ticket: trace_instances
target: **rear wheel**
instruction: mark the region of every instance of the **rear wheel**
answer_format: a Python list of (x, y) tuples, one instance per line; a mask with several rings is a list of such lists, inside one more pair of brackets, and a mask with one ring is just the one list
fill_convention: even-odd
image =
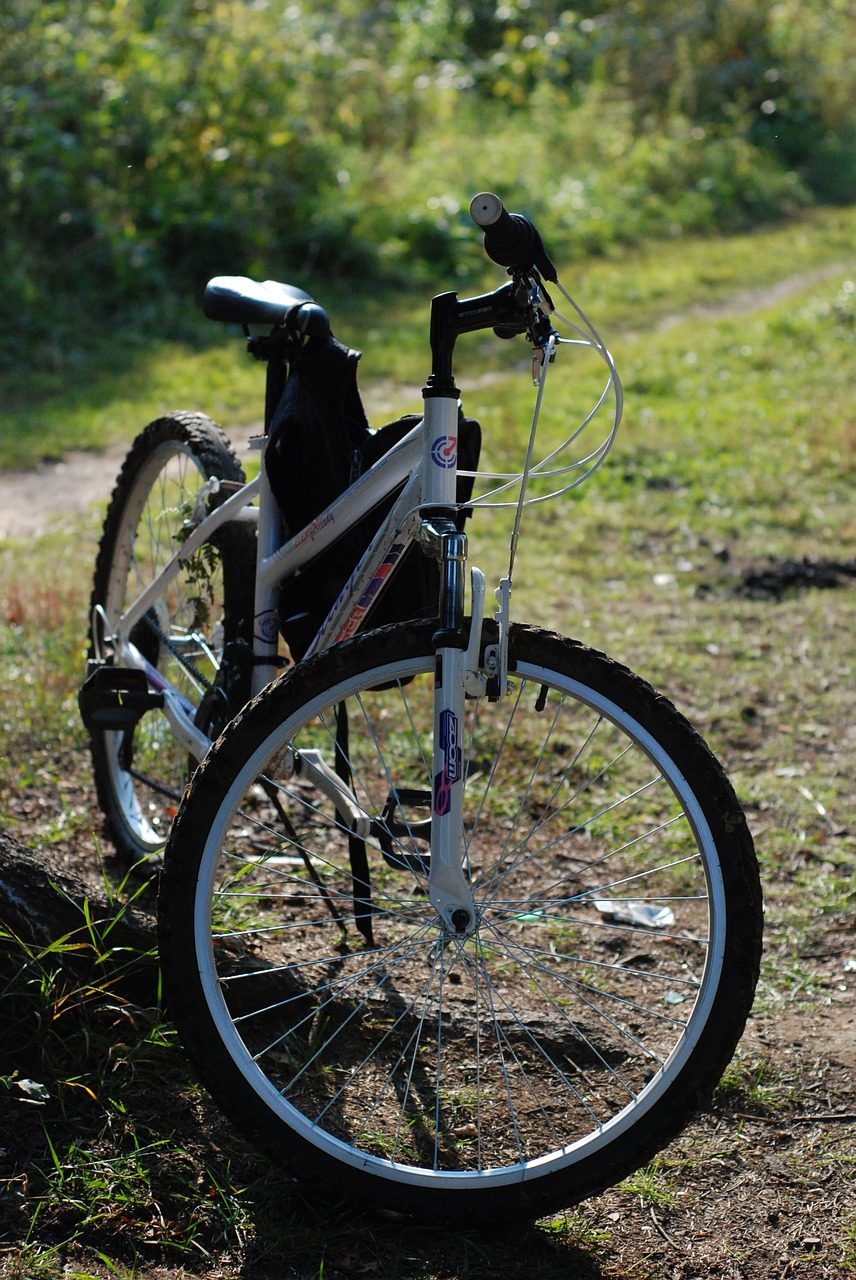
[[(202, 490), (211, 479), (241, 485), (245, 476), (225, 435), (207, 416), (183, 411), (156, 419), (138, 436), (126, 458), (109, 505), (99, 549), (93, 583), (91, 649), (99, 648), (113, 624), (174, 556), (185, 536)], [(136, 627), (131, 638), (139, 650), (193, 705), (202, 705), (205, 718), (226, 643), (240, 634), (252, 612), (242, 584), (253, 579), (245, 558), (253, 554), (246, 529), (236, 525), (224, 530), (192, 557)], [(91, 730), (90, 737), (96, 790), (114, 843), (122, 855), (135, 861), (161, 851), (188, 774), (188, 752), (175, 740), (166, 717), (159, 711), (150, 711), (131, 730)]]
[[(480, 921), (472, 937), (448, 936), (428, 898), (434, 663), (430, 625), (408, 624), (367, 634), (299, 666), (267, 690), (233, 722), (198, 771), (171, 834), (162, 875), (159, 915), (162, 966), (171, 1013), (203, 1081), (235, 1123), (266, 1152), (332, 1190), (371, 1204), (447, 1221), (496, 1221), (497, 1215), (538, 1216), (582, 1199), (630, 1173), (667, 1142), (712, 1089), (733, 1052), (751, 1005), (761, 947), (761, 897), (752, 844), (738, 801), (718, 764), (688, 722), (648, 685), (601, 654), (552, 634), (521, 626), (512, 630), (508, 698), (469, 700), (459, 743), (466, 785), (462, 850)], [(318, 752), (348, 783), (363, 829), (311, 771)]]

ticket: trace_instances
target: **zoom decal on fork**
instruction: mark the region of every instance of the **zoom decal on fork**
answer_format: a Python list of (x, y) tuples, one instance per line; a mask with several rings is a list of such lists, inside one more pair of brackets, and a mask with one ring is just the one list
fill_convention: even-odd
[(451, 787), (461, 778), (462, 756), (459, 740), (459, 728), (457, 716), (451, 710), (444, 710), (440, 716), (440, 730), (439, 743), (443, 756), (443, 766), (434, 779), (434, 812), (440, 817), (449, 812), (451, 801)]

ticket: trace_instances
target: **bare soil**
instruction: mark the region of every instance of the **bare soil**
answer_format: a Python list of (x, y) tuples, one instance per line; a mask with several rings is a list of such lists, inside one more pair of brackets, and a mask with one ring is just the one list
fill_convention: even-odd
[[(0, 539), (34, 537), (46, 532), (59, 521), (68, 516), (76, 516), (86, 512), (93, 503), (107, 501), (131, 442), (127, 441), (99, 453), (80, 451), (69, 453), (60, 461), (43, 461), (36, 469), (0, 470)], [(252, 429), (230, 431), (230, 437), (241, 457)]]

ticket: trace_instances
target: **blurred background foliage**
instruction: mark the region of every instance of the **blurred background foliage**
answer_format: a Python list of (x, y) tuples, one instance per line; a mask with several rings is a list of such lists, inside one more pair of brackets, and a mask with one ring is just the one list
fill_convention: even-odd
[(732, 231), (787, 216), (807, 204), (856, 200), (856, 132), (851, 97), (856, 35), (851, 0), (581, 0), (572, 8), (547, 0), (6, 0), (0, 12), (0, 307), (4, 332), (0, 363), (59, 361), (104, 326), (129, 323), (139, 332), (181, 337), (192, 325), (188, 300), (212, 273), (244, 273), (286, 279), (313, 289), (322, 278), (379, 288), (402, 280), (452, 285), (475, 264), (466, 200), (476, 189), (497, 188), (510, 205), (540, 218), (553, 250), (564, 259), (606, 253), (647, 238)]

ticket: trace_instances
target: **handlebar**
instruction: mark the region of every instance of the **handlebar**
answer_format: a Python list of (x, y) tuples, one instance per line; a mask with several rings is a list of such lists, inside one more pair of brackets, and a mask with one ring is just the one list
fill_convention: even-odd
[(484, 192), (476, 195), (470, 203), (470, 214), (473, 220), (484, 232), (484, 245), (486, 253), (494, 262), (513, 270), (535, 268), (543, 278), (552, 283), (557, 281), (556, 270), (545, 250), (540, 235), (532, 222), (524, 215), (508, 212), (499, 197), (492, 193)]
[[(434, 302), (448, 301), (446, 310), (436, 307), (436, 323), (432, 318), (432, 350), (447, 349), (450, 356), (456, 334), (492, 327), (503, 338), (528, 331), (536, 346), (541, 346), (539, 323), (546, 336), (550, 331), (548, 318), (542, 314), (540, 322), (532, 308), (528, 290), (519, 293), (526, 276), (536, 273), (551, 283), (557, 283), (557, 274), (534, 224), (524, 215), (507, 211), (498, 195), (484, 191), (472, 198), (469, 211), (476, 225), (484, 231), (484, 247), (491, 260), (510, 269), (517, 280), (488, 296), (458, 302), (457, 294), (443, 295)], [(249, 335), (250, 325), (267, 325), (296, 339), (326, 339), (331, 334), (328, 315), (306, 292), (291, 285), (269, 280), (260, 282), (241, 276), (218, 276), (208, 282), (203, 301), (203, 311), (209, 319), (242, 324)]]

